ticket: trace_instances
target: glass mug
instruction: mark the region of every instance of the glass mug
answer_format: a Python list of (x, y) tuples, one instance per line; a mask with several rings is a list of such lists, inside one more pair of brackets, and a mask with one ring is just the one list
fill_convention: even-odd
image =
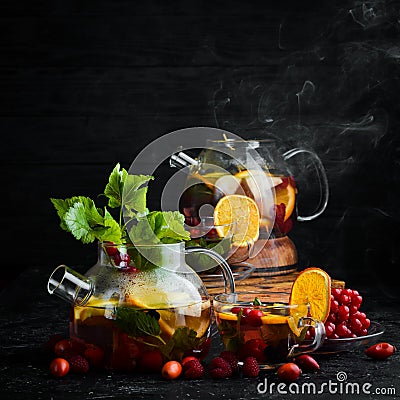
[[(236, 353), (241, 362), (248, 356), (254, 356), (262, 369), (272, 369), (298, 355), (313, 352), (321, 346), (325, 337), (325, 329), (323, 323), (308, 316), (309, 305), (290, 305), (282, 303), (263, 302), (264, 294), (256, 295), (252, 293), (231, 293), (214, 296), (213, 303), (216, 324), (225, 349)], [(311, 327), (315, 336), (311, 339), (306, 338), (307, 332)]]

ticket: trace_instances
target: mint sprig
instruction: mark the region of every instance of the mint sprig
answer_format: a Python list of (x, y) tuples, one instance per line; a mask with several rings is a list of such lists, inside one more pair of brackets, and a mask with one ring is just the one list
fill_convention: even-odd
[[(60, 219), (60, 225), (62, 229), (70, 233), (77, 239), (86, 244), (96, 240), (122, 244), (134, 242), (135, 244), (168, 243), (174, 243), (190, 239), (190, 234), (184, 228), (184, 216), (176, 211), (149, 211), (146, 204), (147, 188), (146, 184), (155, 177), (147, 175), (136, 175), (130, 174), (118, 163), (111, 172), (104, 190), (101, 196), (106, 197), (108, 201), (104, 207), (97, 207), (94, 201), (88, 197), (82, 196), (76, 196), (65, 199), (50, 198)], [(111, 209), (119, 209), (115, 219), (107, 207)]]

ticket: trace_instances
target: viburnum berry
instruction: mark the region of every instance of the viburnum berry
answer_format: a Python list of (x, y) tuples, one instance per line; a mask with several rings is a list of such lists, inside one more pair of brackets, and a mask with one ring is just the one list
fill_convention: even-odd
[(333, 299), (333, 301), (331, 298), (330, 312), (332, 313), (336, 313), (338, 311), (339, 307), (339, 302), (337, 300)]
[(342, 289), (338, 288), (332, 288), (331, 291), (331, 293), (337, 301), (340, 299), (340, 296), (342, 292)]
[(261, 317), (265, 316), (264, 315), (264, 314), (261, 310), (257, 309), (252, 309), (247, 316), (246, 321), (250, 326), (257, 327), (262, 325), (262, 322)]
[(242, 308), (237, 306), (233, 307), (232, 306), (231, 312), (234, 314), (238, 314)]
[(337, 319), (339, 322), (343, 322), (348, 320), (350, 313), (349, 307), (345, 305), (341, 305), (340, 307), (339, 305), (339, 309), (337, 313)]

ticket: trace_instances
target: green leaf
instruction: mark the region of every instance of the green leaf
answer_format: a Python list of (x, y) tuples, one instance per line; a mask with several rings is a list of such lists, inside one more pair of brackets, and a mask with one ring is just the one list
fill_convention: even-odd
[(107, 209), (105, 207), (104, 218), (104, 224), (107, 229), (102, 237), (99, 237), (99, 240), (104, 241), (108, 241), (116, 243), (121, 243), (122, 241), (122, 233), (121, 228), (117, 221), (113, 218)]
[(120, 207), (122, 203), (122, 195), (123, 191), (124, 183), (128, 174), (124, 168), (120, 169), (120, 164), (118, 163), (114, 168), (110, 175), (109, 180), (106, 186), (104, 191), (104, 195), (108, 198), (108, 206), (112, 208)]
[(169, 354), (166, 355), (174, 359), (182, 359), (183, 355), (192, 350), (199, 347), (204, 340), (204, 338), (197, 338), (197, 332), (194, 330), (185, 326), (183, 327), (177, 327), (171, 339), (166, 343), (166, 349), (161, 349), (165, 355), (167, 348), (169, 350)]
[(75, 196), (70, 198), (64, 199), (66, 200), (60, 199), (50, 198), (50, 200), (54, 206), (60, 219), (60, 225), (63, 230), (70, 232), (70, 231), (68, 227), (65, 222), (65, 216), (68, 211), (75, 203), (79, 202), (84, 203), (91, 199), (89, 199), (83, 196)]
[(147, 175), (134, 175), (128, 174), (125, 179), (122, 194), (122, 204), (128, 216), (132, 218), (136, 216), (137, 212), (142, 214), (147, 212), (146, 201), (147, 187), (139, 188), (144, 184), (155, 178)]
[[(96, 237), (90, 223), (96, 221), (96, 215), (91, 215), (88, 219), (88, 211), (83, 203), (79, 202), (73, 205), (67, 212), (64, 219), (69, 231), (73, 234), (76, 239), (80, 240), (84, 243), (90, 243), (94, 241)], [(102, 218), (99, 213), (98, 216), (99, 223), (102, 223)]]

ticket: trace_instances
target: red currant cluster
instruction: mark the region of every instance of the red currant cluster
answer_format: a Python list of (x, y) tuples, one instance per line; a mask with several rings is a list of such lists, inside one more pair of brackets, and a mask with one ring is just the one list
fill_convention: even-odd
[(332, 288), (331, 293), (331, 298), (330, 313), (325, 323), (325, 327), (327, 338), (331, 339), (346, 338), (354, 338), (360, 336), (365, 336), (370, 325), (370, 320), (367, 318), (365, 313), (360, 311), (360, 307), (362, 303), (362, 297), (357, 290), (348, 289)]

